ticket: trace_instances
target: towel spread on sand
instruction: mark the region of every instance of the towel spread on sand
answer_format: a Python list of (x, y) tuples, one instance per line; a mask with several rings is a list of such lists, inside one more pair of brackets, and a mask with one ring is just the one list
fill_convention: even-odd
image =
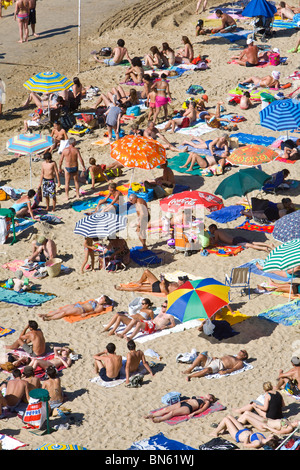
[(0, 434), (0, 440), (2, 448), (2, 450), (16, 450), (20, 448), (28, 445), (11, 436), (6, 435), (4, 434)]
[(167, 438), (163, 433), (159, 433), (159, 434), (143, 439), (139, 441), (135, 441), (127, 450), (136, 450), (140, 451), (145, 450), (153, 451), (172, 450), (177, 450), (175, 451), (181, 450), (185, 451), (198, 450), (186, 445), (181, 442)]
[(162, 263), (162, 258), (160, 258), (157, 254), (152, 251), (148, 249), (141, 252), (142, 246), (135, 246), (130, 249), (130, 258), (136, 263), (140, 266), (157, 265)]
[(300, 300), (294, 300), (294, 301), (271, 308), (259, 314), (258, 317), (277, 323), (287, 326), (294, 326), (300, 324)]
[[(218, 379), (238, 374), (253, 369), (253, 367), (252, 365), (245, 362), (243, 362), (243, 368), (240, 369), (226, 374), (218, 374), (220, 373), (210, 374), (205, 376), (206, 379)], [(199, 371), (203, 369), (202, 367), (195, 367), (193, 370), (193, 372)]]
[(173, 157), (168, 159), (168, 165), (171, 169), (180, 173), (186, 173), (184, 174), (191, 175), (212, 176), (212, 172), (208, 169), (207, 168), (203, 169), (202, 170), (196, 162), (195, 164), (192, 171), (187, 171), (187, 168), (180, 168), (180, 166), (184, 165), (189, 155), (189, 153), (183, 153), (183, 152)]
[[(172, 425), (176, 425), (185, 421), (188, 421), (189, 419), (200, 418), (217, 411), (221, 411), (226, 409), (227, 408), (220, 403), (218, 402), (214, 402), (208, 409), (204, 411), (194, 415), (190, 418), (189, 415), (177, 416), (163, 422), (165, 423), (172, 426)], [(164, 408), (165, 407), (163, 407), (156, 410), (149, 411), (151, 412), (149, 413), (155, 413), (153, 412), (158, 411)], [(199, 397), (202, 398), (204, 397)]]
[[(95, 317), (109, 312), (113, 310), (113, 306), (107, 306), (102, 312), (98, 313), (92, 313), (82, 317), (79, 315), (70, 315), (63, 317), (63, 320), (67, 321), (69, 323), (74, 323), (83, 320)], [(96, 299), (89, 299), (89, 300), (78, 302), (81, 306), (82, 305), (91, 301), (92, 300), (93, 301)], [(62, 309), (65, 307), (61, 307), (58, 309)], [(48, 313), (52, 313), (54, 311), (51, 311)]]
[(10, 289), (0, 286), (0, 302), (5, 302), (10, 304), (14, 304), (28, 307), (32, 307), (40, 305), (55, 298), (57, 296), (54, 294), (39, 292), (32, 292), (28, 291), (22, 292), (17, 292), (12, 289)]
[(3, 337), (4, 337), (15, 332), (17, 330), (10, 328), (5, 328), (0, 326), (0, 338)]
[(220, 33), (222, 32), (215, 33), (211, 36), (212, 38), (217, 37), (221, 37), (227, 39), (231, 42), (233, 42), (238, 41), (243, 39), (247, 39), (248, 35), (252, 34), (254, 32), (250, 30), (245, 30), (240, 28), (236, 28), (234, 31), (225, 33)]
[(239, 311), (238, 310), (232, 313), (229, 309), (225, 306), (215, 314), (215, 320), (225, 320), (231, 325), (244, 321), (249, 318), (249, 316), (245, 314), (243, 314)]
[(206, 248), (206, 251), (211, 254), (215, 254), (218, 256), (235, 256), (242, 251), (243, 251), (244, 247), (240, 246), (225, 246), (219, 245), (221, 246), (218, 246)]
[(241, 212), (245, 210), (243, 205), (232, 205), (213, 212), (205, 216), (219, 223), (226, 223), (235, 220), (242, 215)]
[(253, 223), (251, 223), (247, 220), (245, 220), (242, 224), (236, 227), (237, 229), (241, 229), (251, 231), (255, 231), (268, 233), (272, 233), (274, 229), (274, 225), (270, 224), (271, 225), (260, 225)]
[(245, 133), (235, 133), (230, 136), (238, 138), (239, 143), (242, 144), (252, 144), (263, 145), (268, 146), (274, 143), (276, 139), (275, 137), (270, 137), (266, 136), (249, 134)]
[(27, 277), (34, 277), (34, 274), (38, 271), (34, 270), (30, 271), (23, 266), (24, 265), (24, 261), (22, 260), (17, 260), (18, 259), (8, 262), (1, 266), (3, 269), (7, 269), (13, 272), (15, 272), (18, 270), (22, 270), (23, 274)]

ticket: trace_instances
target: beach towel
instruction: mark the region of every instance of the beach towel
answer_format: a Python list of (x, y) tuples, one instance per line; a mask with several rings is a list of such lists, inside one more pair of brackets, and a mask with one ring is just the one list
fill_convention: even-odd
[(216, 247), (206, 248), (206, 251), (211, 254), (215, 254), (218, 256), (235, 256), (239, 253), (244, 249), (242, 246), (214, 246)]
[(22, 270), (23, 274), (27, 277), (34, 277), (34, 274), (38, 271), (34, 270), (30, 271), (23, 266), (24, 265), (24, 261), (22, 260), (17, 260), (17, 259), (10, 262), (8, 262), (3, 265), (2, 266), (3, 269), (7, 269), (14, 272), (18, 270)]
[(245, 30), (241, 28), (236, 28), (234, 31), (225, 33), (218, 32), (211, 35), (213, 36), (210, 37), (221, 37), (227, 39), (231, 42), (233, 42), (238, 41), (243, 39), (247, 39), (248, 35), (253, 33), (253, 31), (249, 30)]
[[(37, 222), (37, 220), (29, 219), (24, 219), (18, 218), (14, 221), (19, 225), (15, 225), (15, 231), (16, 235), (18, 233), (24, 232), (23, 231), (32, 226)], [(13, 230), (11, 226), (10, 231), (12, 234), (13, 232)]]
[(235, 133), (230, 136), (238, 138), (239, 143), (242, 144), (253, 144), (269, 146), (277, 139), (275, 137), (271, 137), (260, 135), (256, 135), (244, 133)]
[(215, 320), (225, 320), (231, 325), (244, 321), (249, 318), (249, 316), (245, 314), (243, 314), (239, 311), (238, 310), (232, 313), (228, 308), (229, 307), (225, 306), (217, 312), (216, 311), (215, 317), (214, 315)]
[[(269, 62), (267, 61), (260, 60), (257, 65), (254, 66), (257, 68), (261, 68), (265, 67), (269, 65)], [(239, 64), (237, 59), (232, 59), (226, 63), (231, 64), (239, 65)]]
[(207, 215), (205, 215), (218, 223), (226, 223), (235, 220), (242, 215), (241, 212), (245, 210), (243, 205), (232, 205), (213, 212)]
[[(217, 411), (222, 411), (226, 409), (227, 408), (220, 403), (218, 402), (214, 402), (208, 409), (201, 413), (201, 412), (197, 414), (193, 415), (190, 419), (189, 415), (177, 416), (163, 422), (171, 426), (179, 424), (185, 421), (187, 421), (191, 419), (201, 418), (210, 414)], [(154, 412), (162, 409), (165, 407), (163, 407), (156, 410), (149, 411), (151, 412), (149, 413), (154, 413)]]
[[(113, 310), (113, 306), (107, 306), (102, 312), (98, 313), (92, 313), (83, 317), (82, 317), (79, 315), (69, 315), (65, 317), (63, 317), (63, 320), (67, 321), (69, 323), (74, 323), (83, 320), (95, 317), (109, 312)], [(76, 302), (79, 303), (81, 305), (85, 304), (92, 300), (93, 301), (96, 299), (88, 299), (90, 300)], [(60, 307), (60, 309), (63, 309), (65, 307)], [(54, 312), (52, 311), (48, 312), (50, 313)]]
[(28, 291), (22, 292), (16, 292), (12, 289), (7, 288), (2, 285), (0, 288), (0, 302), (5, 302), (9, 304), (14, 304), (28, 307), (32, 307), (40, 305), (55, 298), (57, 296), (54, 294), (39, 292), (32, 292)]
[(296, 21), (291, 20), (287, 20), (275, 19), (273, 23), (273, 27), (275, 28), (279, 28), (288, 29), (298, 28), (298, 25)]
[(258, 317), (286, 326), (295, 326), (300, 324), (300, 300), (294, 300), (294, 301), (271, 308), (259, 314)]
[(147, 249), (148, 250), (141, 251), (142, 247), (143, 246), (135, 246), (130, 249), (130, 258), (136, 263), (140, 266), (142, 266), (157, 265), (162, 263), (162, 258), (158, 257), (157, 254), (152, 251)]
[(297, 160), (291, 160), (284, 158), (280, 156), (279, 156), (275, 158), (276, 161), (288, 164), (295, 164)]
[(264, 260), (258, 259), (254, 259), (238, 267), (242, 268), (246, 267), (250, 269), (250, 273), (257, 275), (262, 276), (276, 280), (287, 282), (289, 278), (281, 276), (280, 276), (271, 272), (264, 272), (264, 271), (257, 268), (256, 263), (258, 263), (263, 266)]
[(249, 220), (245, 220), (242, 224), (236, 227), (236, 228), (250, 231), (255, 231), (268, 233), (272, 233), (274, 229), (274, 225), (270, 224), (271, 225), (260, 225), (253, 223), (249, 222)]
[[(182, 149), (186, 149), (186, 152), (193, 152), (198, 153), (201, 155), (211, 155), (209, 148), (205, 149), (202, 149), (196, 148), (190, 145), (182, 145), (177, 148)], [(218, 148), (214, 149), (214, 154), (218, 156), (221, 156), (224, 151), (224, 149), (221, 149)], [(206, 142), (207, 148), (212, 141), (212, 140), (207, 140)], [(193, 142), (197, 144), (197, 141), (192, 139), (192, 143)], [(229, 152), (233, 151), (231, 150), (233, 149), (229, 149)]]
[(159, 433), (159, 434), (143, 439), (139, 441), (135, 441), (127, 450), (131, 450), (140, 451), (144, 450), (153, 451), (165, 451), (167, 450), (176, 451), (180, 450), (185, 451), (197, 450), (196, 449), (184, 444), (181, 442), (167, 438), (163, 433)]
[(206, 168), (202, 170), (196, 162), (195, 164), (192, 171), (187, 172), (187, 168), (180, 168), (186, 161), (189, 155), (189, 153), (184, 153), (182, 152), (177, 155), (173, 157), (168, 159), (168, 165), (171, 169), (180, 173), (184, 173), (189, 175), (206, 176), (211, 176), (214, 174), (210, 171), (211, 170)]
[(5, 328), (0, 326), (0, 338), (4, 337), (15, 332), (17, 330), (10, 328)]
[(16, 450), (21, 447), (27, 446), (29, 444), (26, 444), (15, 438), (14, 437), (3, 434), (0, 434), (0, 441), (2, 448), (2, 450)]
[[(104, 196), (98, 196), (96, 197), (92, 197), (82, 201), (79, 200), (72, 203), (72, 209), (76, 211), (77, 212), (87, 211), (93, 209), (95, 209), (97, 205), (100, 200), (104, 199)], [(108, 202), (110, 202), (109, 199)]]
[[(217, 373), (204, 376), (207, 379), (218, 379), (242, 373), (253, 369), (253, 367), (251, 364), (244, 362), (243, 361), (243, 366), (241, 369), (234, 371), (230, 373), (222, 374)], [(193, 372), (199, 371), (203, 369), (202, 367), (195, 367), (193, 370)]]
[[(186, 128), (178, 128), (180, 127), (175, 128), (175, 132), (187, 135), (192, 135), (196, 137), (200, 136), (206, 133), (214, 131), (212, 127), (208, 126), (208, 124), (202, 120), (197, 120), (190, 126)], [(156, 125), (157, 128), (163, 130), (167, 122), (163, 122), (163, 123)]]

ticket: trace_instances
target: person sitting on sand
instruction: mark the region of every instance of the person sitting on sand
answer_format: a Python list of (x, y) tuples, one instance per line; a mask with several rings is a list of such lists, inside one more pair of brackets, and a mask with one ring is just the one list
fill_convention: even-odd
[(53, 128), (51, 132), (51, 136), (54, 142), (50, 148), (48, 152), (52, 152), (59, 147), (59, 153), (61, 153), (62, 149), (62, 147), (67, 145), (68, 140), (68, 136), (64, 128), (62, 128), (61, 123), (57, 121), (53, 123)]
[(204, 29), (204, 21), (201, 19), (200, 18), (197, 22), (196, 27), (196, 36), (202, 35), (211, 34), (212, 29)]
[(151, 419), (155, 423), (159, 423), (173, 418), (179, 416), (188, 416), (188, 419), (190, 419), (195, 415), (200, 414), (207, 410), (216, 400), (213, 394), (208, 394), (203, 397), (197, 396), (193, 396), (190, 398), (186, 399), (165, 407), (159, 410), (152, 412), (145, 416), (145, 419)]
[(103, 381), (108, 382), (119, 379), (120, 377), (120, 371), (122, 367), (122, 356), (115, 353), (116, 349), (115, 344), (109, 343), (105, 350), (93, 356), (95, 363), (95, 371), (100, 377)]
[(164, 171), (163, 172), (162, 176), (158, 177), (153, 180), (148, 181), (148, 180), (144, 182), (145, 187), (150, 187), (150, 188), (154, 187), (154, 192), (156, 187), (158, 186), (162, 188), (162, 189), (167, 188), (174, 188), (175, 184), (175, 176), (173, 170), (168, 166), (168, 162), (166, 161), (165, 163), (161, 164), (159, 168), (160, 168)]
[(23, 133), (27, 133), (30, 126), (31, 129), (32, 128), (39, 127), (41, 121), (42, 113), (43, 115), (43, 111), (41, 108), (37, 108), (39, 109), (36, 109), (33, 115), (30, 120), (24, 120), (24, 124)]
[(167, 140), (160, 132), (155, 126), (154, 122), (153, 121), (149, 121), (147, 126), (145, 130), (143, 132), (143, 136), (155, 140), (161, 139), (161, 144), (166, 150), (170, 150), (178, 153), (178, 149)]
[(285, 405), (283, 398), (280, 392), (274, 388), (271, 382), (268, 381), (263, 383), (264, 397), (264, 402), (262, 405), (257, 403), (253, 401), (246, 405), (239, 408), (233, 409), (234, 413), (241, 414), (247, 411), (255, 411), (259, 415), (265, 418), (276, 419), (282, 419), (283, 415), (282, 411)]
[(170, 67), (171, 67), (175, 65), (175, 53), (173, 49), (171, 48), (167, 42), (163, 42), (162, 45), (162, 50), (161, 52), (164, 56), (164, 60), (166, 61), (167, 65), (165, 66)]
[(6, 349), (12, 350), (21, 348), (32, 357), (41, 356), (45, 353), (46, 348), (46, 344), (44, 336), (36, 321), (32, 320), (29, 320), (28, 323), (21, 333), (19, 337), (15, 342), (10, 345), (6, 345)]
[(32, 210), (31, 204), (31, 200), (36, 194), (35, 190), (31, 189), (27, 192), (27, 194), (22, 195), (11, 207), (11, 209), (14, 209), (17, 218), (22, 218), (28, 216), (28, 214), (32, 217), (30, 218), (35, 218), (35, 217)]
[(81, 303), (71, 304), (56, 310), (47, 314), (37, 314), (45, 321), (57, 320), (71, 315), (85, 317), (91, 314), (98, 314), (103, 312), (108, 306), (112, 306), (113, 302), (108, 296), (104, 295), (97, 299), (89, 301), (85, 303)]
[(90, 166), (88, 167), (87, 182), (92, 184), (91, 185), (91, 189), (95, 189), (95, 183), (98, 182), (104, 181), (108, 182), (108, 178), (102, 165), (101, 164), (97, 164), (95, 158), (91, 157), (89, 161)]
[(35, 371), (38, 366), (44, 370), (46, 370), (50, 366), (54, 366), (57, 370), (61, 367), (69, 368), (72, 364), (72, 359), (70, 355), (73, 351), (68, 347), (53, 347), (54, 355), (53, 359), (48, 360), (38, 359), (34, 359), (28, 364)]
[(275, 70), (271, 73), (272, 74), (261, 78), (262, 77), (252, 76), (242, 82), (241, 81), (241, 85), (253, 84), (254, 87), (273, 88), (277, 89), (280, 88), (280, 72)]
[(211, 436), (216, 437), (228, 431), (231, 436), (237, 443), (241, 443), (244, 447), (257, 449), (262, 447), (266, 445), (275, 449), (279, 445), (279, 440), (272, 435), (270, 437), (266, 438), (263, 434), (259, 433), (253, 432), (249, 429), (244, 427), (236, 418), (231, 415), (228, 415), (221, 421)]
[[(110, 321), (103, 330), (103, 332), (109, 331), (109, 335), (114, 335), (121, 323), (127, 326), (135, 319), (135, 325), (138, 321), (145, 320), (154, 320), (153, 303), (147, 298), (143, 298), (141, 304), (141, 308), (133, 314), (126, 314), (123, 312), (119, 312), (115, 313)], [(111, 331), (109, 330), (113, 327)]]
[(281, 1), (278, 7), (277, 8), (277, 14), (279, 14), (282, 20), (288, 19), (289, 20), (293, 20), (295, 13), (290, 6), (285, 3), (287, 2)]
[(245, 411), (237, 420), (242, 424), (249, 424), (256, 428), (257, 430), (262, 431), (269, 431), (275, 434), (280, 435), (284, 435), (292, 433), (299, 425), (299, 421), (291, 421), (287, 418), (275, 419), (271, 419), (260, 416), (253, 412), (249, 411)]
[(28, 403), (30, 398), (29, 395), (29, 385), (27, 381), (23, 379), (20, 369), (14, 369), (12, 372), (12, 378), (6, 383), (1, 386), (1, 395), (4, 395), (3, 399), (1, 400), (2, 406), (6, 406), (10, 411), (14, 411), (22, 401), (23, 402)]
[(162, 274), (160, 281), (150, 270), (146, 269), (143, 273), (141, 277), (138, 281), (128, 285), (115, 286), (116, 290), (124, 291), (128, 291), (135, 292), (133, 291), (146, 292), (150, 292), (163, 293), (166, 295), (172, 292), (182, 285), (189, 278), (179, 278), (177, 282), (169, 282)]
[(197, 120), (196, 104), (194, 101), (190, 101), (188, 108), (184, 112), (181, 117), (172, 119), (167, 122), (163, 130), (167, 132), (170, 128), (173, 133), (175, 132), (175, 128), (180, 128), (180, 129), (189, 127)]
[(45, 262), (48, 260), (56, 258), (57, 254), (57, 249), (56, 245), (54, 241), (50, 239), (48, 239), (44, 236), (39, 236), (32, 244), (32, 253), (30, 257), (26, 260), (27, 264), (33, 262), (37, 261), (41, 262)]
[(268, 221), (273, 222), (296, 210), (296, 206), (295, 206), (290, 198), (282, 198), (281, 203), (275, 203), (271, 201), (259, 198), (253, 197), (251, 199), (251, 210), (243, 211), (243, 215), (244, 215), (250, 219), (253, 217), (264, 221), (267, 223)]
[(254, 42), (253, 38), (249, 37), (248, 37), (247, 41), (247, 45), (248, 47), (243, 50), (239, 55), (240, 56), (233, 56), (232, 59), (235, 59), (235, 62), (240, 65), (248, 67), (253, 67), (257, 65), (259, 61), (258, 56), (259, 49), (258, 48), (254, 43)]
[(256, 250), (269, 252), (275, 247), (266, 243), (260, 242), (249, 242), (246, 238), (239, 236), (232, 236), (227, 233), (225, 229), (219, 229), (216, 224), (212, 224), (208, 227), (211, 234), (211, 240), (212, 244), (217, 245), (221, 244), (225, 245), (236, 246), (241, 246), (245, 248), (252, 248)]
[(300, 394), (299, 389), (300, 391), (300, 358), (296, 355), (291, 358), (291, 362), (293, 367), (289, 370), (285, 372), (281, 369), (279, 370), (279, 374), (277, 380), (277, 384), (276, 388), (279, 390), (282, 389), (288, 384), (292, 386), (292, 388), (297, 388), (297, 390), (295, 394)]
[(55, 408), (57, 408), (63, 404), (64, 400), (64, 395), (63, 390), (61, 384), (61, 379), (57, 375), (58, 373), (56, 369), (52, 364), (46, 370), (47, 379), (42, 382), (42, 388), (48, 391), (50, 398), (48, 403), (51, 411)]
[(118, 39), (117, 44), (117, 45), (112, 51), (111, 57), (99, 60), (96, 54), (93, 54), (94, 59), (98, 62), (103, 63), (108, 66), (115, 66), (120, 64), (124, 59), (125, 57), (130, 63), (131, 61), (127, 48), (125, 46), (125, 41), (122, 39)]
[(31, 290), (32, 284), (29, 280), (28, 278), (24, 277), (24, 274), (22, 270), (17, 270), (15, 273), (13, 278), (7, 280), (6, 283), (8, 287), (12, 289), (16, 292), (24, 292), (30, 290)]
[[(164, 303), (164, 306), (162, 306), (161, 311), (153, 320), (142, 320), (137, 322), (134, 320), (131, 321), (123, 332), (117, 336), (122, 338), (126, 338), (128, 341), (134, 338), (140, 331), (146, 334), (151, 334), (163, 330), (172, 328), (176, 325), (174, 317), (171, 315), (166, 313), (167, 303)], [(129, 332), (133, 328), (134, 328), (132, 333), (127, 338), (127, 332)]]
[(146, 361), (144, 353), (140, 350), (136, 350), (136, 346), (135, 341), (131, 340), (127, 342), (127, 347), (129, 351), (127, 354), (126, 359), (125, 371), (126, 377), (126, 384), (130, 384), (129, 383), (130, 374), (137, 372), (141, 362), (152, 378), (154, 375), (147, 361)]
[[(130, 263), (130, 250), (126, 241), (126, 240), (116, 235), (112, 235), (112, 237), (109, 237), (109, 242), (107, 246), (103, 252), (103, 256), (99, 256), (99, 269), (103, 269), (110, 261), (114, 260), (118, 260), (126, 266)], [(114, 272), (113, 270), (109, 272)]]
[(214, 32), (218, 32), (223, 33), (234, 31), (237, 27), (236, 22), (231, 16), (223, 12), (219, 9), (218, 8), (215, 12), (217, 18), (221, 19), (222, 23), (221, 27), (215, 28), (214, 27)]
[(176, 63), (185, 64), (191, 64), (194, 58), (194, 50), (192, 45), (188, 37), (186, 36), (182, 36), (182, 41), (185, 47), (181, 49), (176, 53), (175, 57), (175, 61)]
[(136, 84), (141, 84), (143, 80), (144, 72), (143, 65), (141, 59), (138, 57), (134, 57), (131, 61), (131, 67), (130, 67), (126, 70), (125, 77), (125, 82), (132, 81)]
[(34, 375), (34, 371), (31, 365), (26, 365), (23, 370), (22, 375), (22, 379), (26, 381), (28, 384), (28, 390), (29, 392), (34, 389), (41, 388), (41, 382), (39, 378)]
[(164, 66), (168, 66), (164, 56), (159, 50), (156, 46), (152, 46), (151, 48), (150, 46), (150, 53), (145, 56), (144, 59), (145, 66), (148, 67), (161, 69)]
[(110, 182), (108, 186), (108, 194), (102, 199), (100, 199), (95, 209), (94, 213), (101, 211), (102, 212), (108, 212), (112, 210), (116, 210), (114, 205), (119, 204), (120, 200), (120, 197), (122, 197), (122, 193), (117, 189), (117, 184), (112, 182)]
[(286, 141), (281, 142), (281, 147), (280, 147), (284, 152), (282, 156), (282, 158), (289, 160), (295, 161), (300, 159), (300, 138), (295, 141), (291, 139), (284, 140)]
[[(244, 360), (248, 359), (248, 355), (247, 351), (243, 349), (244, 350), (240, 350), (236, 356), (228, 355), (222, 356), (221, 358), (211, 357), (203, 353), (199, 354), (190, 367), (183, 372), (186, 376), (188, 382), (193, 378), (200, 378), (212, 374), (218, 374), (222, 375), (229, 374), (238, 370), (242, 369), (244, 366)], [(198, 371), (192, 371), (197, 367), (202, 367), (202, 369)]]
[(252, 105), (252, 103), (250, 97), (250, 93), (247, 91), (245, 91), (241, 97), (240, 99), (239, 106), (240, 104), (240, 109), (244, 110), (249, 109)]

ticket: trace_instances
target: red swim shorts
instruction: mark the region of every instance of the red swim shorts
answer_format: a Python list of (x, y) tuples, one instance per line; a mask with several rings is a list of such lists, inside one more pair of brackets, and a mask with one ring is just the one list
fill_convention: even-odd
[(150, 334), (156, 331), (156, 327), (155, 323), (154, 323), (151, 321), (146, 321), (142, 320), (141, 323), (143, 323), (145, 326), (144, 332), (148, 334)]

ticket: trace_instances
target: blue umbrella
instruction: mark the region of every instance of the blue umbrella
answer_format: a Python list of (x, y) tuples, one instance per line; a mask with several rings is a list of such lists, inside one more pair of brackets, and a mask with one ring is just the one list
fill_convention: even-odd
[(242, 13), (242, 16), (249, 17), (253, 17), (262, 16), (268, 18), (272, 18), (275, 14), (277, 10), (276, 6), (266, 0), (251, 0), (245, 8)]
[(281, 218), (275, 222), (274, 227), (272, 234), (275, 239), (279, 241), (284, 243), (296, 239), (300, 239), (300, 210), (298, 210)]
[(261, 126), (262, 126), (275, 131), (283, 131), (296, 130), (300, 125), (300, 104), (298, 101), (290, 99), (285, 99), (283, 100), (275, 101), (269, 105), (259, 112), (260, 118), (260, 122)]
[(86, 237), (102, 239), (116, 234), (116, 233), (125, 229), (127, 225), (127, 216), (120, 216), (110, 212), (97, 212), (80, 220), (76, 223), (74, 233)]

